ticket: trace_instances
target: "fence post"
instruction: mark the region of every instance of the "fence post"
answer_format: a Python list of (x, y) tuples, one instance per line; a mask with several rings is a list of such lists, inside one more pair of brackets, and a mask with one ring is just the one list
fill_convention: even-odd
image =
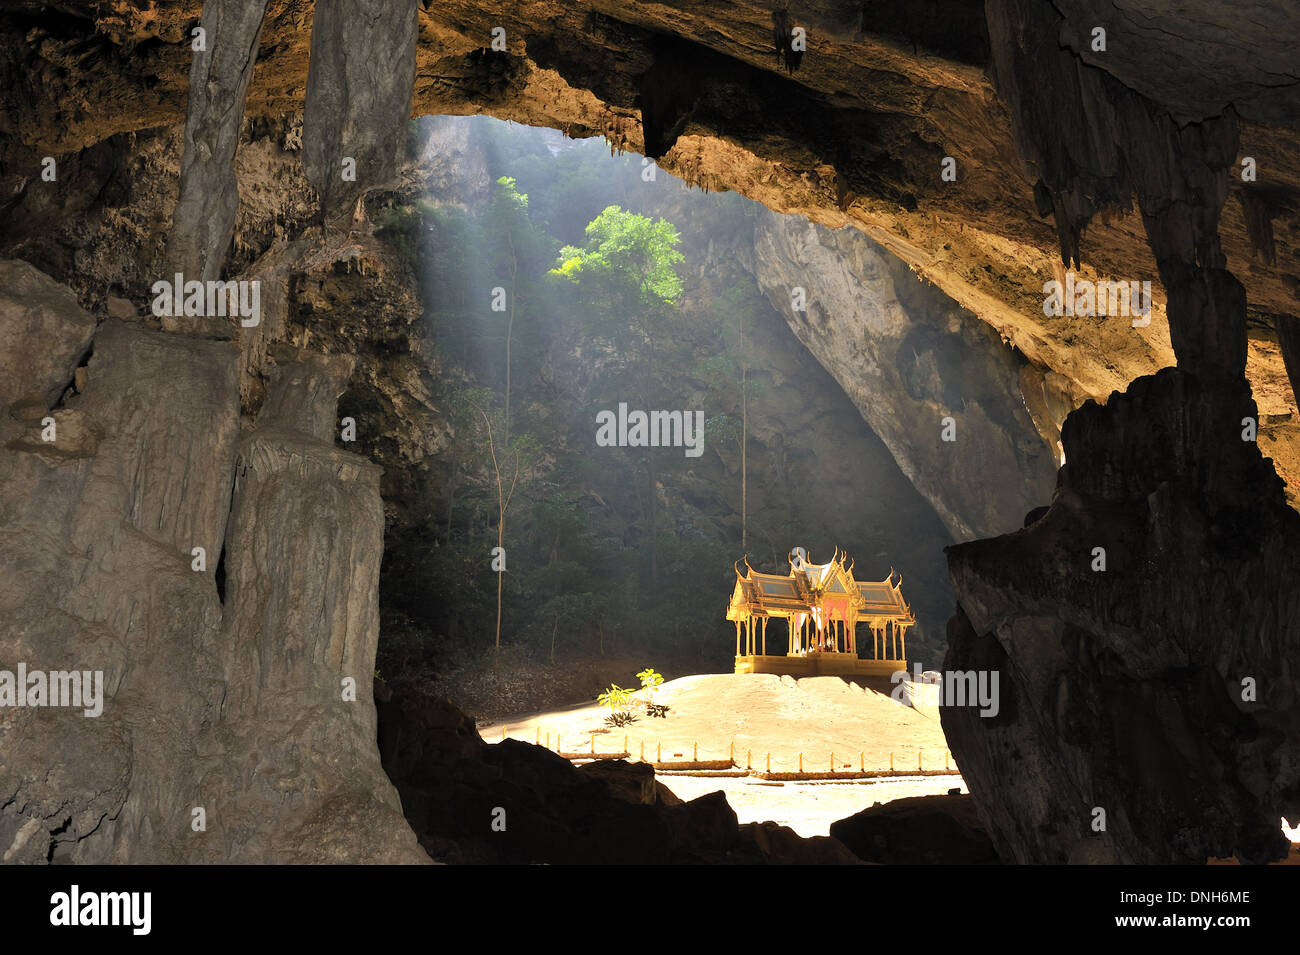
[(918, 771), (923, 771), (922, 760), (922, 752), (918, 749)]
[(640, 761), (644, 763), (644, 739), (640, 743)]
[(693, 761), (698, 763), (698, 743), (697, 741), (693, 743)]
[(800, 751), (798, 758), (798, 769), (801, 774), (803, 771), (802, 753)]
[(771, 768), (770, 751), (767, 755), (767, 773), (770, 774), (771, 772)]
[(894, 755), (891, 751), (890, 756), (890, 771), (893, 772), (894, 770)]
[(747, 750), (747, 762), (746, 767), (747, 771), (752, 769), (752, 750)]
[(661, 742), (657, 743), (656, 752), (656, 763), (662, 763), (661, 752)]
[(835, 769), (834, 755), (833, 750), (830, 755), (830, 771), (833, 773)]
[(865, 765), (864, 752), (860, 751), (860, 772), (865, 772)]

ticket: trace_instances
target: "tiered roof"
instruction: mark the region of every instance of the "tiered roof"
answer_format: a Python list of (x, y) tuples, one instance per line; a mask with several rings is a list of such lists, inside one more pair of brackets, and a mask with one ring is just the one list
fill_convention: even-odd
[(737, 580), (727, 614), (728, 621), (767, 616), (787, 617), (796, 613), (812, 613), (829, 598), (846, 597), (857, 617), (878, 626), (888, 621), (911, 624), (916, 621), (901, 593), (901, 574), (896, 582), (893, 569), (884, 581), (857, 582), (853, 576), (853, 565), (845, 563), (845, 555), (837, 551), (834, 559), (824, 564), (811, 564), (792, 554), (791, 572), (784, 576), (756, 572), (746, 563), (746, 574), (736, 568)]

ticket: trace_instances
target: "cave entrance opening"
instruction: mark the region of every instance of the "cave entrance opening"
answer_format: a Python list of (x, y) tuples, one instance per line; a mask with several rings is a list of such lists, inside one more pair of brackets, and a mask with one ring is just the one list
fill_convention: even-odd
[[(735, 193), (700, 189), (609, 143), (480, 117), (429, 116), (419, 120), (405, 186), (370, 198), (367, 210), (378, 238), (411, 269), (420, 298), (419, 357), (441, 434), (417, 463), (397, 453), (384, 460), (390, 512), (381, 585), (380, 666), (384, 673), (423, 670), (460, 700), (478, 700), (489, 671), (540, 705), (589, 699), (617, 673), (650, 665), (669, 675), (732, 670), (718, 597), (741, 556), (762, 573), (781, 573), (790, 539), (820, 552), (851, 551), (865, 580), (906, 573), (915, 621), (906, 641), (910, 657), (937, 667), (953, 598), (942, 549), (953, 542), (1017, 527), (1028, 506), (1049, 496), (1056, 453), (1042, 433), (1053, 415), (1033, 416), (1024, 397), (1025, 362), (991, 330), (854, 228), (832, 230), (794, 215), (779, 215)], [(644, 441), (598, 442), (599, 422), (622, 406), (646, 413), (697, 415), (704, 427), (697, 453)], [(494, 641), (500, 585), (501, 649)], [(475, 716), (500, 716), (482, 699)]]

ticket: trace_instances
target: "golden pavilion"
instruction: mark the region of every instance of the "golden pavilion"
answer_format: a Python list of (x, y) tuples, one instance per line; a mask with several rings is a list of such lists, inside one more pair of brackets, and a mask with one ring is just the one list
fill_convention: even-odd
[[(790, 573), (786, 576), (755, 572), (745, 560), (746, 574), (736, 568), (737, 580), (725, 617), (736, 624), (735, 673), (772, 673), (796, 676), (833, 675), (889, 675), (906, 667), (905, 631), (915, 624), (915, 617), (901, 594), (901, 574), (896, 583), (893, 568), (885, 581), (856, 582), (852, 563), (837, 549), (831, 561), (822, 565), (810, 562), (804, 549), (797, 547), (790, 553)], [(774, 617), (787, 621), (789, 636), (787, 653), (768, 655), (766, 642), (768, 621)], [(866, 624), (872, 634), (866, 657), (859, 656), (857, 625)]]

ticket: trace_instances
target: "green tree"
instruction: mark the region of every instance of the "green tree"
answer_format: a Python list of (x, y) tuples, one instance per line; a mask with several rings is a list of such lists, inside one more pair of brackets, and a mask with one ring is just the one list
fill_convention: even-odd
[[(678, 303), (684, 286), (676, 268), (685, 258), (677, 249), (681, 237), (675, 227), (665, 219), (653, 219), (610, 205), (586, 226), (584, 245), (562, 247), (553, 274), (576, 284), (596, 318), (594, 330), (625, 352), (639, 357), (642, 408), (655, 408), (653, 392), (661, 331), (669, 311)], [(651, 584), (656, 588), (659, 578), (657, 484), (653, 446), (647, 449), (649, 527), (651, 546)]]

